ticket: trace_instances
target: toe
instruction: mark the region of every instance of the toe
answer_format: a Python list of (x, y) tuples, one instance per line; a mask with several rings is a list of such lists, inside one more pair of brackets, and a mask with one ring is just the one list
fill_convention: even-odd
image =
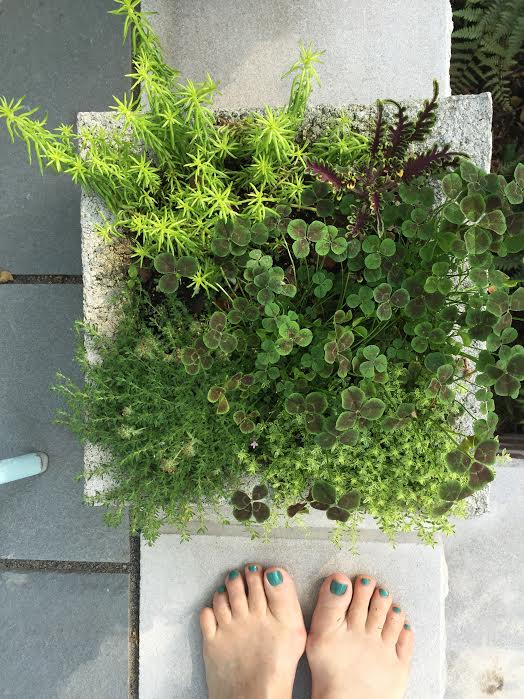
[(226, 577), (225, 583), (227, 588), (230, 608), (233, 616), (245, 616), (248, 612), (248, 605), (246, 592), (243, 578), (240, 571), (237, 569), (232, 569)]
[(413, 631), (408, 623), (404, 623), (397, 642), (396, 647), (397, 655), (400, 661), (407, 664), (410, 662), (413, 654), (414, 640), (414, 635)]
[(376, 580), (367, 574), (357, 576), (353, 588), (353, 594), (352, 599), (347, 616), (348, 624), (353, 627), (362, 629), (365, 627), (368, 615), (368, 610), (371, 598), (374, 592), (376, 585)]
[(392, 601), (389, 592), (383, 587), (376, 586), (370, 601), (366, 626), (366, 631), (372, 635), (380, 636), (383, 630), (388, 612), (391, 606)]
[(397, 604), (393, 603), (387, 614), (382, 633), (382, 637), (385, 642), (392, 645), (396, 644), (403, 627), (405, 620), (405, 614), (401, 607)]
[(209, 640), (213, 638), (216, 632), (217, 628), (217, 623), (215, 615), (212, 608), (207, 607), (201, 610), (199, 620), (202, 633), (204, 640)]
[(256, 563), (249, 563), (245, 568), (244, 572), (248, 590), (248, 607), (251, 612), (265, 612), (267, 609), (267, 603), (263, 580), (264, 570), (260, 564)]
[(264, 586), (269, 610), (277, 620), (290, 626), (303, 627), (303, 618), (294, 583), (290, 575), (282, 568), (273, 566), (266, 569), (264, 576)]
[(220, 586), (216, 591), (213, 598), (213, 611), (219, 627), (230, 623), (232, 618), (231, 609), (229, 605), (228, 594), (225, 586)]
[(351, 600), (352, 592), (351, 580), (343, 573), (337, 572), (325, 578), (319, 591), (318, 600), (313, 615), (310, 629), (310, 633), (321, 634), (334, 630), (339, 627), (345, 622), (347, 610)]

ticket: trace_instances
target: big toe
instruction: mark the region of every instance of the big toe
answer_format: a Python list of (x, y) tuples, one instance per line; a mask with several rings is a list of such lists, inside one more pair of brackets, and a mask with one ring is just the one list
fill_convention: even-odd
[(287, 625), (300, 629), (304, 628), (303, 616), (293, 580), (289, 574), (285, 569), (273, 566), (266, 569), (264, 576), (264, 587), (269, 609), (273, 616), (279, 621)]
[(346, 622), (346, 615), (352, 596), (352, 587), (350, 578), (343, 573), (337, 572), (327, 577), (323, 582), (319, 591), (318, 600), (313, 615), (310, 630), (313, 635), (327, 633), (336, 629)]

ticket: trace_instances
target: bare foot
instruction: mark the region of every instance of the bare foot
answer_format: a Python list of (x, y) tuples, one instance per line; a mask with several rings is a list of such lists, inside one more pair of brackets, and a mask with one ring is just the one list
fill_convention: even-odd
[(313, 681), (312, 699), (402, 699), (406, 688), (413, 647), (413, 632), (405, 620), (404, 611), (393, 602), (391, 594), (386, 590), (376, 586), (376, 581), (370, 576), (362, 575), (357, 577), (353, 589), (350, 579), (342, 573), (336, 573), (325, 579), (320, 590), (308, 637), (306, 650)]
[(290, 699), (298, 661), (305, 650), (306, 636), (302, 613), (292, 579), (284, 569), (272, 567), (265, 570), (258, 564), (249, 564), (243, 569), (248, 590), (246, 595), (244, 579), (239, 570), (232, 570), (226, 578), (225, 585), (213, 595), (213, 608), (204, 608), (199, 616), (204, 643), (204, 657), (209, 699)]

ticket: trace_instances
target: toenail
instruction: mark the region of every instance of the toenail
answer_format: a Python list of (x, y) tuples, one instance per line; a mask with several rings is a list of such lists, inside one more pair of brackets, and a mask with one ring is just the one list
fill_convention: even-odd
[(277, 570), (276, 571), (272, 571), (268, 573), (267, 574), (267, 579), (271, 586), (276, 586), (280, 585), (283, 581), (283, 577), (281, 572)]
[(361, 578), (361, 583), (364, 585), (369, 585), (371, 581), (369, 578)]
[(226, 592), (226, 587), (223, 585), (217, 589), (217, 593), (222, 593)]
[(379, 593), (381, 597), (387, 597), (389, 596), (389, 592), (386, 590), (382, 588), (380, 588)]
[(230, 571), (228, 576), (229, 580), (233, 580), (237, 578), (239, 575), (239, 571), (235, 569), (235, 570)]
[(258, 568), (256, 565), (249, 565), (248, 568), (249, 571), (251, 572), (255, 572), (259, 569)]
[(404, 629), (409, 630), (411, 629), (411, 626), (409, 624), (405, 623), (404, 625)]
[(397, 606), (394, 606), (392, 609), (393, 612), (397, 614), (399, 614), (401, 612), (401, 608)]
[(337, 581), (336, 580), (332, 580), (330, 586), (330, 592), (338, 596), (342, 596), (346, 591), (348, 587), (348, 585)]

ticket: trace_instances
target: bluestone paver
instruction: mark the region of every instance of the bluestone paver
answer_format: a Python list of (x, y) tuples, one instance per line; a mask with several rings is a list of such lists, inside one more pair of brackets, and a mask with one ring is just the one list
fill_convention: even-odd
[(448, 684), (446, 699), (482, 699), (491, 695), (503, 699), (522, 699), (524, 684), (524, 599), (522, 586), (524, 579), (524, 462), (515, 461), (513, 466), (499, 468), (490, 495), (490, 512), (477, 519), (459, 522), (456, 527), (456, 534), (445, 542), (445, 553), (449, 571), (449, 593), (446, 606), (448, 662)]
[(83, 504), (83, 484), (75, 477), (82, 472), (83, 449), (66, 427), (53, 424), (56, 410), (60, 404), (59, 396), (49, 391), (57, 371), (79, 378), (72, 360), (77, 339), (73, 327), (74, 321), (82, 316), (82, 291), (80, 285), (1, 285), (0, 293), (0, 459), (42, 450), (49, 455), (48, 470), (43, 474), (0, 486), (0, 558), (55, 560), (127, 561), (129, 553), (128, 531), (125, 524), (117, 529), (109, 528), (103, 523), (101, 510)]
[[(432, 548), (415, 543), (400, 543), (395, 550), (390, 544), (374, 542), (358, 542), (358, 556), (345, 543), (340, 550), (327, 540), (279, 538), (267, 543), (247, 537), (196, 535), (187, 544), (174, 534), (162, 534), (152, 548), (143, 542), (141, 550), (140, 639), (140, 695), (148, 699), (207, 699), (198, 618), (200, 608), (211, 603), (214, 590), (222, 583), (228, 571), (254, 560), (265, 566), (272, 564), (283, 566), (293, 575), (308, 626), (321, 579), (339, 569), (351, 575), (367, 572), (375, 576), (380, 583), (394, 594), (395, 602), (404, 607), (416, 634), (417, 646), (410, 685), (406, 699), (442, 699), (444, 688), (444, 602), (447, 579), (442, 547)], [(301, 663), (295, 684), (294, 699), (307, 699), (310, 695), (310, 681), (306, 665)]]
[[(114, 7), (112, 0), (55, 0), (48, 2), (41, 0), (1, 0), (0, 5), (0, 95), (16, 98), (26, 95), (26, 103), (31, 106), (41, 105), (49, 114), (48, 126), (54, 127), (63, 122), (74, 123), (77, 111), (88, 109), (107, 109), (114, 95), (121, 97), (130, 82), (124, 75), (130, 72), (130, 44), (122, 45), (121, 18), (106, 14)], [(80, 249), (79, 192), (66, 176), (57, 176), (48, 171), (43, 179), (36, 165), (28, 167), (24, 144), (11, 144), (4, 123), (0, 123), (0, 267), (19, 274), (77, 274), (81, 272)]]
[(431, 96), (433, 79), (439, 80), (442, 95), (450, 95), (449, 70), (452, 25), (450, 0), (343, 0), (303, 0), (299, 3), (279, 0), (223, 0), (219, 3), (206, 0), (143, 0), (141, 9), (159, 13), (149, 18), (160, 37), (168, 61), (186, 77), (195, 80), (205, 79), (207, 73), (220, 82), (221, 95), (217, 96), (216, 105), (228, 109), (257, 106), (266, 103), (278, 105), (288, 101), (291, 78), (279, 79), (298, 57), (300, 40), (311, 41), (316, 48), (325, 49), (324, 64), (318, 68), (323, 86), (311, 95), (311, 104), (369, 103), (379, 98), (410, 99)]
[(85, 574), (46, 572), (5, 571), (0, 570), (0, 603), (2, 627), (0, 638), (0, 696), (18, 699), (127, 699), (128, 644), (127, 603), (128, 576), (123, 574)]

